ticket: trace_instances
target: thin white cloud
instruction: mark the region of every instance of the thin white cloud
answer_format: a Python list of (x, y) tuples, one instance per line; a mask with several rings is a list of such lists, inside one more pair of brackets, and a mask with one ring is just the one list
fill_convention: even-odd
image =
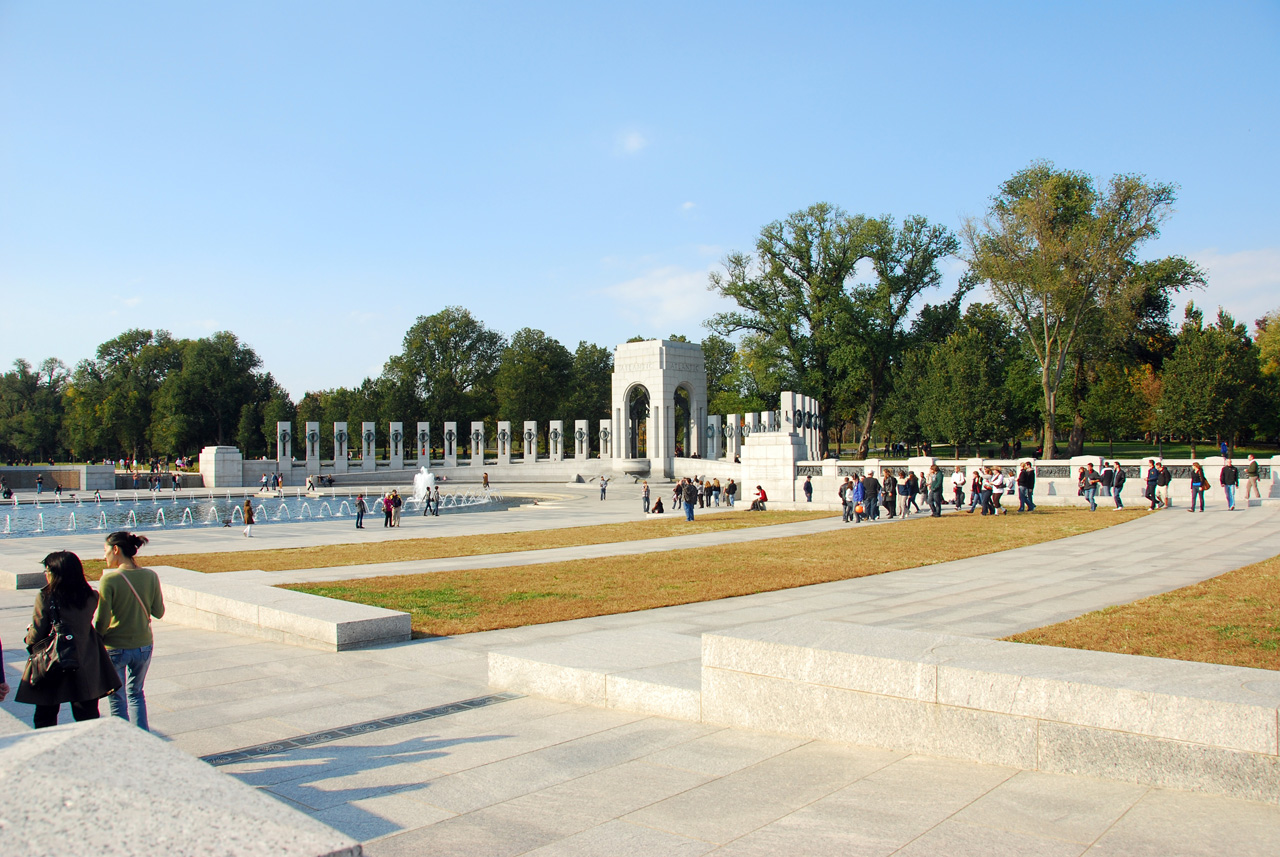
[(620, 315), (651, 335), (664, 336), (671, 332), (682, 332), (696, 340), (700, 335), (702, 322), (715, 313), (733, 308), (731, 302), (708, 290), (708, 274), (718, 266), (695, 270), (666, 265), (637, 277), (602, 289), (600, 293), (612, 299), (616, 304)]
[(621, 133), (617, 140), (617, 148), (620, 153), (626, 155), (633, 155), (638, 153), (649, 146), (650, 142), (643, 134), (635, 130), (631, 130)]
[(691, 201), (687, 201), (682, 204), (681, 209), (685, 212), (693, 210), (697, 205)]
[(1228, 253), (1212, 248), (1193, 254), (1191, 258), (1205, 269), (1208, 281), (1207, 288), (1201, 292), (1193, 292), (1188, 298), (1206, 310), (1206, 316), (1212, 316), (1219, 305), (1237, 319), (1252, 327), (1252, 322), (1280, 306), (1280, 248), (1269, 247)]

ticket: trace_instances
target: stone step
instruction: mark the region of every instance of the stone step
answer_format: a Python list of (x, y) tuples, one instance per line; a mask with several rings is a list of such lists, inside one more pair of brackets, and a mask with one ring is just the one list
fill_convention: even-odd
[(574, 703), (694, 721), (700, 720), (701, 642), (697, 637), (657, 630), (632, 629), (590, 632), (556, 640), (491, 651), (489, 655), (489, 679), (491, 687)]

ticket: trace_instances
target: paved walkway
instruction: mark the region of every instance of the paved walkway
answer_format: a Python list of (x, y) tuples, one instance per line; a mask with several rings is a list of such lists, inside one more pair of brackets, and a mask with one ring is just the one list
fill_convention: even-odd
[[(833, 854), (1280, 854), (1280, 807), (1137, 786), (1025, 772), (865, 748), (803, 741), (521, 697), (459, 710), (441, 706), (488, 695), (487, 651), (524, 643), (579, 637), (589, 631), (663, 630), (695, 640), (702, 631), (805, 612), (857, 622), (997, 635), (1191, 582), (1280, 552), (1280, 509), (1271, 506), (1188, 518), (1177, 510), (1100, 532), (1009, 553), (844, 582), (653, 611), (340, 653), (324, 653), (158, 623), (157, 654), (148, 683), (153, 726), (192, 754), (207, 755), (310, 735), (223, 768), (364, 841), (368, 854)], [(20, 634), (30, 616), (31, 592), (0, 592), (0, 638), (9, 643), (8, 675), (17, 675)], [(13, 713), (29, 718), (30, 707), (4, 703)]]

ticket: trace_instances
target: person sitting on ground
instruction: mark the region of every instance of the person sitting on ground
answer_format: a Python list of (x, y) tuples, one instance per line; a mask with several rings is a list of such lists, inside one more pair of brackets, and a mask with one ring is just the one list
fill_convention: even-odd
[(661, 497), (659, 497), (652, 506), (651, 513), (656, 515), (665, 513)]
[(755, 496), (750, 508), (751, 511), (766, 511), (767, 494), (761, 485), (757, 485)]

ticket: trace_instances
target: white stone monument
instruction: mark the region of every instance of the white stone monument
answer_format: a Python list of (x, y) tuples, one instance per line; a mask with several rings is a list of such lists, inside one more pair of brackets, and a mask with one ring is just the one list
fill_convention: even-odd
[(499, 421), (497, 424), (497, 465), (505, 465), (511, 463), (512, 438), (510, 421)]
[(361, 435), (362, 460), (361, 465), (363, 472), (375, 472), (377, 467), (376, 454), (376, 424), (372, 422), (362, 422)]
[(612, 378), (611, 441), (606, 454), (602, 422), (602, 457), (624, 459), (638, 456), (637, 444), (640, 433), (640, 415), (632, 409), (632, 397), (639, 389), (648, 394), (649, 414), (644, 420), (645, 458), (657, 463), (653, 475), (669, 477), (674, 473), (676, 426), (676, 392), (682, 389), (688, 400), (687, 455), (698, 451), (704, 443), (702, 435), (707, 407), (705, 359), (700, 344), (660, 340), (620, 344), (615, 350), (614, 371)]
[(304, 445), (305, 453), (305, 467), (307, 475), (318, 475), (320, 471), (320, 445), (319, 422), (305, 422), (305, 429)]
[(549, 427), (550, 461), (557, 462), (563, 461), (564, 457), (564, 448), (566, 440), (564, 433), (563, 421), (559, 420), (552, 420)]
[(522, 432), (522, 461), (527, 464), (535, 463), (537, 458), (538, 429), (536, 421), (524, 421)]
[(391, 470), (402, 470), (404, 465), (404, 435), (402, 422), (389, 422), (390, 465)]
[(484, 467), (484, 455), (486, 435), (485, 426), (483, 421), (473, 421), (471, 424), (470, 440), (471, 446), (471, 464), (476, 467)]
[(448, 467), (456, 467), (457, 463), (457, 445), (459, 440), (457, 432), (457, 422), (447, 421), (444, 424), (444, 431), (443, 435), (444, 447), (443, 466)]

